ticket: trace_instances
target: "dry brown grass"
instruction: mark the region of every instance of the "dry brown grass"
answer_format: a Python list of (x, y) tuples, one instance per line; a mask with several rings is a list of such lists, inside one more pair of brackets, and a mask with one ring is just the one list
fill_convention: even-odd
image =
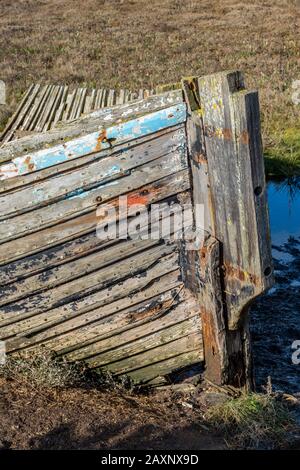
[(178, 81), (183, 75), (206, 74), (224, 69), (242, 69), (245, 73), (248, 87), (260, 88), (265, 140), (267, 145), (276, 145), (283, 129), (290, 127), (299, 127), (300, 105), (296, 106), (291, 103), (291, 85), (293, 80), (300, 78), (300, 0), (254, 0), (249, 2), (234, 0), (148, 0), (35, 0), (0, 0), (0, 46), (1, 78), (7, 82), (9, 89), (9, 108), (13, 109), (22, 92), (34, 81), (64, 83), (93, 86), (140, 88)]

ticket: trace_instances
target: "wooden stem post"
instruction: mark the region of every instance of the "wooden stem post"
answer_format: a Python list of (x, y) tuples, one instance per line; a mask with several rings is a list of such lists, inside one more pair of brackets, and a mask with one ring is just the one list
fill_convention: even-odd
[(249, 303), (273, 284), (272, 266), (266, 197), (266, 189), (260, 129), (258, 93), (245, 91), (243, 76), (239, 72), (225, 72), (204, 77), (183, 80), (183, 90), (188, 109), (187, 130), (194, 206), (204, 204), (204, 230), (207, 236), (200, 252), (200, 277), (198, 294), (202, 317), (206, 370), (209, 379), (219, 384), (229, 384), (239, 387), (252, 388), (251, 355), (247, 314)]

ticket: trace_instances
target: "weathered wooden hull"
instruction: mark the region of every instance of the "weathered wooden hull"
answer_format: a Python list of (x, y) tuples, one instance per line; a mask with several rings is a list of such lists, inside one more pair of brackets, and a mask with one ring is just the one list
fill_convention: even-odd
[[(242, 386), (247, 382), (243, 311), (252, 299), (271, 285), (269, 245), (265, 196), (257, 200), (253, 185), (264, 188), (264, 174), (256, 140), (259, 135), (243, 110), (237, 128), (228, 114), (235, 90), (224, 91), (232, 79), (232, 73), (215, 77), (213, 85), (203, 84), (200, 92), (193, 88), (197, 80), (183, 82), (183, 90), (172, 91), (132, 103), (101, 110), (48, 131), (4, 144), (0, 150), (0, 340), (5, 341), (7, 354), (38, 352), (42, 346), (72, 361), (85, 361), (89, 367), (105, 369), (118, 376), (128, 375), (138, 383), (152, 383), (183, 367), (205, 362), (208, 374), (214, 381)], [(185, 236), (180, 239), (147, 236), (156, 223), (176, 220), (176, 211), (170, 216), (169, 207), (180, 209), (186, 205), (194, 207), (188, 224), (204, 232), (203, 245), (187, 251)], [(115, 216), (120, 230), (125, 219), (140, 228), (141, 238), (98, 238), (96, 229), (102, 229), (113, 221)], [(204, 205), (204, 221), (200, 228), (196, 208), (197, 204)], [(151, 220), (146, 212), (141, 220), (136, 207), (141, 204), (151, 212)], [(120, 204), (119, 196), (126, 197), (126, 211)], [(156, 203), (165, 203), (159, 209)]]

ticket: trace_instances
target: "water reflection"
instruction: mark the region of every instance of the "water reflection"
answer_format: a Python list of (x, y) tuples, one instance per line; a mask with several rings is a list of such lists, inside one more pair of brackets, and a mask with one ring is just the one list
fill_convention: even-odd
[(276, 284), (268, 293), (260, 298), (252, 308), (251, 316), (254, 356), (258, 386), (266, 383), (267, 377), (271, 376), (274, 388), (292, 392), (300, 392), (300, 365), (294, 365), (291, 360), (292, 352), (291, 346), (294, 340), (300, 340), (300, 207), (300, 178), (295, 178), (282, 182), (269, 182), (268, 187), (269, 209), (272, 240), (272, 251), (274, 262)]

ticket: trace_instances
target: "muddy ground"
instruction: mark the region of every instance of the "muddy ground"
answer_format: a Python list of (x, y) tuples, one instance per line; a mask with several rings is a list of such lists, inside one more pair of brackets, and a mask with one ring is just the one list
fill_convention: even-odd
[(95, 389), (51, 389), (37, 390), (29, 386), (0, 378), (0, 444), (3, 449), (167, 449), (188, 449), (192, 450), (211, 449), (225, 449), (226, 445), (222, 436), (218, 436), (203, 423), (202, 414), (207, 402), (203, 397), (203, 393), (184, 394), (168, 390), (149, 395), (137, 395), (116, 391), (103, 391)]

